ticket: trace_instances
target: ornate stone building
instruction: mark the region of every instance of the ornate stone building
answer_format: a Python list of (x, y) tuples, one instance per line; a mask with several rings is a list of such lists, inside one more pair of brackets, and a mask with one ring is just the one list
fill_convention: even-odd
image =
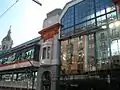
[(6, 36), (3, 38), (2, 43), (2, 50), (9, 50), (11, 47), (12, 49), (13, 41), (11, 37), (11, 26), (10, 26), (9, 30)]
[(40, 67), (38, 71), (38, 81), (37, 90), (58, 90), (58, 87), (56, 86), (59, 86), (57, 81), (59, 73), (59, 54), (60, 56), (59, 52), (60, 48), (59, 45), (60, 45), (58, 40), (59, 34), (59, 30), (60, 24), (58, 23), (59, 17), (60, 12), (61, 14), (61, 9), (56, 9), (52, 11), (47, 14), (47, 18), (44, 20), (43, 25), (43, 29), (38, 33), (41, 34), (40, 47), (41, 45), (40, 50), (39, 58), (40, 62)]

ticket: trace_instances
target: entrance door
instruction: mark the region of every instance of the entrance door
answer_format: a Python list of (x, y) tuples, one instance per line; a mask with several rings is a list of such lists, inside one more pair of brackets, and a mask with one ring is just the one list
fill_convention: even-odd
[(41, 79), (41, 89), (44, 90), (51, 90), (51, 75), (49, 71), (45, 71), (42, 76)]

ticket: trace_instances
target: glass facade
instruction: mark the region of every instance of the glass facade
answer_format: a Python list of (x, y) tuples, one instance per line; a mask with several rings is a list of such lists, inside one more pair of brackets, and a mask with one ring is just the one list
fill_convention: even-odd
[(96, 70), (96, 67), (95, 62), (96, 64), (95, 59), (95, 47), (94, 42), (95, 44), (95, 37), (94, 39), (95, 35), (96, 34), (91, 34), (87, 35), (87, 45), (86, 50), (87, 48), (86, 52), (87, 50), (87, 55), (86, 53), (88, 64), (87, 62), (89, 70), (90, 71)]
[(113, 62), (112, 60), (112, 62), (114, 66), (115, 67), (119, 67), (120, 63), (120, 55), (119, 57), (120, 53), (120, 45), (119, 47), (120, 43), (120, 21), (115, 21), (117, 22), (114, 22), (110, 24), (109, 23), (110, 30), (111, 44), (111, 54)]
[[(86, 1), (82, 1), (82, 2), (75, 5), (75, 24), (78, 24), (86, 21), (91, 19), (95, 18), (94, 9), (94, 4), (93, 0), (84, 0)], [(87, 7), (86, 8), (86, 6), (87, 6)], [(83, 11), (83, 9), (84, 9), (84, 10)]]
[[(119, 55), (120, 49), (119, 45), (120, 43), (120, 36), (119, 34), (120, 22), (116, 22), (117, 18), (118, 18), (117, 15), (115, 4), (111, 1), (113, 0), (83, 0), (83, 1), (76, 4), (68, 8), (68, 9), (61, 19), (61, 23), (63, 26), (61, 29), (61, 38), (65, 39), (64, 38), (72, 35), (74, 38), (69, 39), (61, 41), (61, 60), (62, 64), (61, 68), (63, 72), (75, 73), (75, 70), (78, 74), (78, 71), (83, 71), (83, 72), (87, 71), (85, 69), (86, 67), (88, 72), (89, 71), (109, 69), (112, 62), (113, 67), (116, 67), (120, 65), (120, 59)], [(83, 48), (84, 47), (79, 53), (79, 49), (82, 44), (80, 45), (79, 37), (83, 37), (82, 33), (80, 33), (84, 31), (89, 33), (85, 33), (84, 37), (86, 37), (86, 39), (81, 40), (86, 44), (83, 44)], [(69, 12), (71, 15), (71, 22), (68, 22), (66, 25), (64, 20), (68, 18), (66, 17), (69, 17)], [(78, 65), (78, 61), (83, 57), (84, 57), (80, 63), (84, 63), (80, 65)], [(74, 36), (74, 34), (78, 34), (78, 32), (81, 34)], [(81, 51), (84, 54), (79, 55)], [(74, 68), (74, 69), (72, 68), (73, 66)], [(68, 31), (69, 33), (66, 32)], [(69, 55), (68, 53), (69, 51)], [(73, 63), (74, 61), (74, 65)]]
[(96, 35), (96, 58), (97, 64), (96, 62), (97, 66), (97, 69), (104, 69), (109, 68), (109, 61), (110, 61), (108, 57), (108, 54), (110, 57), (110, 54), (108, 50), (109, 48), (108, 42), (108, 38), (107, 31), (105, 30), (103, 31), (97, 32)]
[(65, 30), (62, 30), (61, 34), (63, 35), (61, 36), (67, 35), (71, 35), (73, 33), (74, 27), (73, 29), (74, 21), (74, 7), (70, 7), (64, 15), (62, 19), (61, 20), (62, 25), (64, 26), (61, 28)]
[(84, 63), (85, 55), (85, 45), (84, 47), (85, 41), (84, 43), (85, 36), (79, 36), (81, 37), (73, 38), (69, 39), (61, 42), (61, 62), (62, 66), (61, 68), (62, 72), (68, 74), (68, 73), (71, 74), (71, 73), (74, 74), (79, 73), (83, 73), (84, 67), (85, 69), (84, 65), (85, 61)]
[(61, 32), (61, 37), (66, 37), (71, 35), (75, 32), (77, 32), (85, 29), (86, 30), (90, 30), (96, 28), (94, 27), (99, 27), (103, 25), (106, 25), (108, 20), (109, 22), (113, 21), (117, 18), (115, 5), (114, 4), (112, 1), (113, 0), (83, 0), (83, 1), (76, 4), (68, 8), (68, 9), (65, 13), (61, 19), (61, 23), (63, 26)]

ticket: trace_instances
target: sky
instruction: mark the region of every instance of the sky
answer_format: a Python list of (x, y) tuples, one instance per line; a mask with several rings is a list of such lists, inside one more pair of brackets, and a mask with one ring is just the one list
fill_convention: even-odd
[[(42, 4), (42, 6), (40, 6), (32, 1), (33, 0), (19, 0), (19, 2), (14, 5), (9, 11), (4, 14), (4, 16), (0, 17), (0, 37), (0, 41), (2, 41), (2, 39), (6, 36), (10, 26), (11, 24), (11, 36), (13, 40), (13, 47), (30, 40), (39, 36), (38, 31), (42, 30), (42, 27), (43, 21), (46, 17), (46, 14), (51, 11), (55, 9), (56, 8), (60, 8), (62, 9), (65, 5), (68, 2), (72, 0), (39, 0)], [(16, 0), (0, 0), (0, 16), (1, 16), (3, 12), (4, 13), (5, 10), (9, 8), (12, 4), (16, 2)]]

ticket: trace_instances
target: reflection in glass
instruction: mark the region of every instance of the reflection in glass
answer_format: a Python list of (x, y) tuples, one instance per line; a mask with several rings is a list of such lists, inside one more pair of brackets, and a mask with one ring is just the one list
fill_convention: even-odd
[(106, 24), (106, 16), (104, 15), (105, 16), (98, 17), (97, 20), (97, 25), (100, 26)]
[(97, 58), (96, 56), (97, 62), (97, 69), (101, 69), (99, 70), (104, 69), (110, 68), (109, 67), (110, 60), (108, 58), (108, 53), (109, 55), (108, 48), (108, 44), (107, 31), (105, 30), (106, 31), (97, 32), (96, 37), (96, 48)]
[(109, 22), (116, 20), (116, 16), (117, 18), (116, 13), (117, 12), (112, 12), (108, 14), (107, 13), (107, 18)]
[(105, 9), (101, 10), (97, 12), (96, 11), (96, 16), (99, 16), (105, 14)]
[(83, 39), (84, 41), (84, 36), (79, 36), (79, 37), (68, 39), (70, 40), (66, 40), (61, 42), (61, 65), (62, 63), (61, 67), (62, 73), (67, 74), (75, 74), (84, 72), (84, 55), (85, 57), (84, 50), (84, 43)]

